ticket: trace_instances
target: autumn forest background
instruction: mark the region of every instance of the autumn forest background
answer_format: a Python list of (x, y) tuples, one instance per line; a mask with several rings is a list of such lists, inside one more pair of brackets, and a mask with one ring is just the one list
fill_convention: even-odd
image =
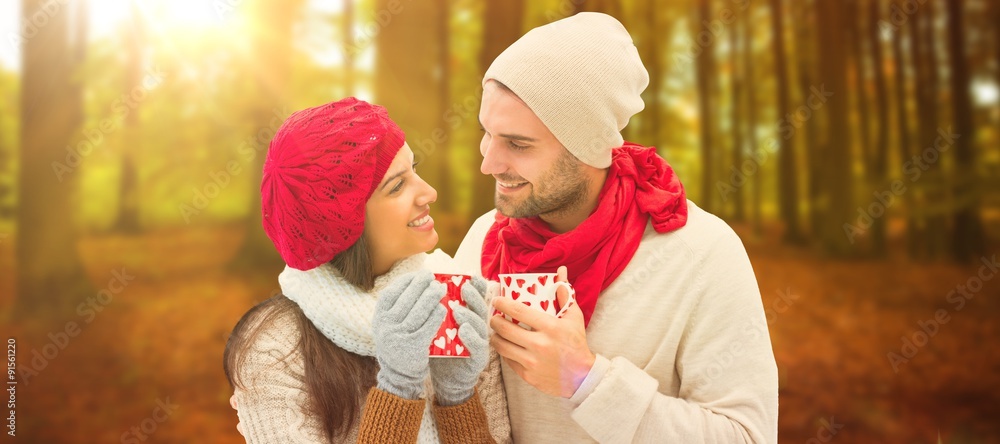
[(725, 219), (742, 236), (757, 274), (779, 371), (781, 442), (1000, 443), (1000, 354), (997, 349), (1000, 286), (995, 254), (1000, 250), (1000, 0), (288, 0), (0, 0), (0, 323), (5, 341), (16, 343), (16, 439), (25, 442), (241, 442), (221, 365), (222, 349), (233, 325), (250, 306), (276, 293), (280, 260), (260, 227), (259, 184), (264, 154), (275, 129), (292, 111), (353, 95), (383, 105), (402, 127), (421, 162), (421, 175), (440, 192), (433, 210), (443, 249), (453, 253), (474, 218), (492, 208), (493, 179), (478, 172), (480, 77), (496, 55), (529, 29), (584, 10), (613, 14), (628, 27), (652, 80), (644, 95), (646, 107), (623, 132), (627, 140), (656, 147), (678, 172), (692, 201)]

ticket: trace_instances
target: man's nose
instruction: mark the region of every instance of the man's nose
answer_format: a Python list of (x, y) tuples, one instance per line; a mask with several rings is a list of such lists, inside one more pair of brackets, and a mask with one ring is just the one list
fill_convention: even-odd
[(492, 137), (486, 144), (483, 153), (483, 160), (481, 164), (481, 172), (486, 175), (493, 175), (503, 173), (506, 169), (502, 161), (500, 153), (501, 150), (496, 146)]

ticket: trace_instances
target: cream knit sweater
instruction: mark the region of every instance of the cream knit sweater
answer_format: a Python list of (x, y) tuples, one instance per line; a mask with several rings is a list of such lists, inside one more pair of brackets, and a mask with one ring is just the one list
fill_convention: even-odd
[[(320, 421), (306, 413), (308, 398), (304, 383), (304, 360), (296, 345), (300, 335), (293, 314), (289, 313), (263, 328), (253, 345), (244, 366), (240, 368), (240, 379), (247, 385), (246, 390), (235, 390), (238, 412), (247, 443), (325, 443)], [(498, 444), (511, 442), (505, 395), (500, 374), (500, 360), (496, 352), (491, 350), (491, 358), (479, 381), (477, 388), (489, 423), (490, 433)], [(424, 421), (432, 421), (433, 386), (428, 378), (425, 388), (427, 401)], [(352, 443), (357, 439), (358, 424), (354, 424), (349, 433), (337, 442)], [(324, 290), (330, 292), (329, 298), (337, 298), (338, 287), (346, 293), (351, 289), (338, 285), (328, 285)], [(376, 283), (376, 292), (387, 284), (387, 279), (378, 279)], [(434, 429), (434, 424), (422, 424), (423, 427)], [(432, 433), (431, 441), (438, 441), (436, 433)]]
[[(609, 443), (775, 443), (777, 439), (777, 371), (756, 279), (740, 238), (722, 221), (689, 202), (688, 224), (672, 233), (658, 234), (648, 225), (636, 255), (613, 284), (601, 293), (587, 333), (588, 344), (599, 359), (572, 399), (549, 396), (528, 385), (504, 363), (503, 370), (513, 436), (516, 443), (596, 442)], [(479, 274), (483, 240), (494, 219), (495, 210), (478, 219), (459, 248), (454, 261), (467, 266), (466, 273)]]

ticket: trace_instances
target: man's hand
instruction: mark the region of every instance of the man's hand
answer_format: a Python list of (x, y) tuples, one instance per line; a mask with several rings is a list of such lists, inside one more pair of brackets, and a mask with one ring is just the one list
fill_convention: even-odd
[[(587, 343), (583, 314), (578, 305), (574, 304), (566, 310), (562, 318), (557, 318), (546, 313), (532, 309), (508, 298), (499, 297), (494, 299), (494, 308), (531, 327), (532, 331), (526, 330), (498, 315), (491, 316), (490, 324), (495, 333), (491, 339), (491, 344), (517, 374), (528, 383), (546, 394), (568, 398), (572, 397), (593, 366), (596, 356), (591, 352)], [(565, 287), (557, 289), (557, 297), (561, 306), (566, 306), (570, 297)], [(566, 281), (566, 267), (558, 267), (557, 280)]]

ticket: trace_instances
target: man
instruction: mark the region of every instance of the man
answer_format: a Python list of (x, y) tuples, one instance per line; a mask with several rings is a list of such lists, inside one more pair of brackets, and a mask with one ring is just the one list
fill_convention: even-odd
[(577, 302), (562, 318), (547, 316), (508, 299), (496, 298), (494, 308), (532, 327), (527, 331), (500, 316), (491, 317), (492, 344), (502, 357), (514, 442), (736, 442), (775, 443), (777, 438), (777, 373), (758, 287), (741, 241), (725, 223), (686, 200), (680, 181), (654, 149), (623, 142), (620, 132), (644, 105), (640, 96), (649, 78), (626, 29), (610, 15), (583, 13), (531, 30), (497, 57), (484, 77), (480, 121), (483, 128), (481, 171), (496, 178), (495, 210), (478, 218), (456, 253), (456, 262), (471, 265), (469, 271), (496, 280), (499, 273), (560, 271), (575, 286)]

